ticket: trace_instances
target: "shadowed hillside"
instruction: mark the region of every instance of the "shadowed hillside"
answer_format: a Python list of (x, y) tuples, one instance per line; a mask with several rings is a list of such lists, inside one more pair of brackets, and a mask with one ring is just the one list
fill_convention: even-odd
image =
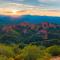
[(39, 24), (33, 24), (25, 22), (22, 23), (15, 25), (16, 24), (12, 25), (8, 25), (0, 27), (0, 34), (1, 38), (0, 36), (0, 42), (3, 43), (9, 43), (7, 44), (16, 43), (21, 43), (28, 44), (32, 43), (35, 44), (44, 45), (48, 46), (56, 44), (60, 45), (59, 38), (60, 40), (60, 25), (59, 24), (55, 24), (46, 22), (43, 22)]
[(18, 24), (22, 22), (26, 22), (34, 24), (38, 24), (42, 22), (47, 22), (51, 23), (60, 24), (60, 17), (56, 17), (48, 16), (41, 16), (29, 15), (24, 15), (16, 17), (17, 16), (13, 17), (15, 16), (7, 16), (3, 15), (5, 16), (1, 15), (0, 16), (0, 24)]

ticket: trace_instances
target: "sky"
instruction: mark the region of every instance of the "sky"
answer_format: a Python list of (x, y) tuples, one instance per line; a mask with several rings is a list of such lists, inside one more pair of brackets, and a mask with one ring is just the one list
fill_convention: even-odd
[(8, 11), (9, 12), (11, 10), (23, 10), (32, 9), (45, 10), (49, 10), (53, 11), (51, 10), (58, 12), (56, 11), (60, 11), (60, 0), (0, 0), (0, 14), (3, 10), (4, 13), (4, 11)]
[[(29, 8), (30, 6), (36, 6), (36, 7), (39, 7), (40, 9), (60, 10), (60, 0), (0, 0), (0, 8), (3, 8), (3, 7), (8, 8), (9, 7), (9, 8), (16, 8), (16, 9), (19, 9), (19, 5), (18, 4), (20, 4), (21, 5), (22, 4), (22, 5), (27, 5), (27, 6), (25, 6), (25, 8)], [(21, 8), (24, 8), (24, 7), (20, 6)], [(13, 7), (12, 4), (14, 4)], [(16, 3), (16, 5), (14, 3)], [(15, 6), (14, 5), (15, 5)]]

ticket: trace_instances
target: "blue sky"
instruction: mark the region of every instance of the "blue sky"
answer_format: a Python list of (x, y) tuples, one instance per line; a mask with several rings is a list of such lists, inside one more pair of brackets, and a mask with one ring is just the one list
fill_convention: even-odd
[[(9, 3), (13, 3), (20, 4), (33, 6), (40, 7), (42, 9), (48, 9), (52, 10), (52, 9), (56, 10), (60, 10), (60, 0), (0, 0), (0, 6), (1, 8), (9, 6), (12, 8), (13, 7), (9, 5)], [(19, 7), (15, 7), (18, 8), (19, 10)]]

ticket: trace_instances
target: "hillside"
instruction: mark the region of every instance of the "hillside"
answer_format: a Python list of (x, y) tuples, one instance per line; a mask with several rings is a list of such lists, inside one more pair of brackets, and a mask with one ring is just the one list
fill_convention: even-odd
[(41, 16), (31, 15), (27, 15), (17, 16), (19, 17), (15, 16), (12, 16), (0, 15), (0, 26), (2, 24), (6, 24), (4, 25), (9, 24), (18, 24), (22, 22), (26, 22), (34, 24), (38, 24), (43, 22), (47, 22), (56, 24), (60, 24), (60, 17), (56, 17), (48, 16)]
[(30, 43), (37, 44), (41, 45), (42, 42), (42, 45), (50, 46), (51, 45), (58, 44), (59, 46), (60, 42), (59, 43), (60, 39), (59, 41), (60, 37), (60, 25), (58, 24), (54, 24), (46, 22), (43, 22), (39, 24), (33, 24), (25, 22), (22, 22), (22, 23), (15, 25), (10, 25), (2, 26), (0, 29), (0, 43), (5, 43), (9, 44), (16, 43), (20, 43), (29, 44)]
[(53, 60), (57, 59), (56, 60), (60, 59), (59, 55), (60, 57), (60, 17), (44, 16), (38, 16), (28, 15), (18, 16), (20, 17), (12, 16), (2, 16), (4, 15), (0, 16), (0, 60)]

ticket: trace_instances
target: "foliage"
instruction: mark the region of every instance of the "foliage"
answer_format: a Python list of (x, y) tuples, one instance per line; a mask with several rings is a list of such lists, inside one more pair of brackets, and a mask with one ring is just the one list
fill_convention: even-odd
[(21, 54), (15, 57), (17, 58), (14, 59), (19, 60), (40, 60), (38, 59), (42, 60), (50, 57), (49, 54), (44, 51), (43, 47), (39, 47), (35, 45), (30, 45), (28, 46), (27, 46), (23, 49)]
[[(56, 46), (59, 45), (60, 45), (60, 30), (59, 32), (60, 27), (57, 27), (57, 25), (55, 24), (52, 25), (56, 26), (56, 28), (54, 27), (50, 28), (49, 26), (49, 22), (47, 26), (49, 27), (42, 27), (42, 25), (40, 24), (36, 24), (38, 25), (33, 24), (25, 23), (26, 24), (22, 23), (20, 24), (19, 24), (12, 26), (14, 25), (9, 26), (8, 24), (8, 26), (4, 26), (0, 27), (1, 31), (0, 32), (0, 60), (50, 60), (51, 55), (52, 56), (55, 56), (60, 55), (60, 46)], [(23, 26), (20, 25), (22, 24)], [(53, 45), (55, 46), (52, 46)]]
[(55, 46), (48, 47), (46, 51), (50, 54), (52, 55), (50, 56), (60, 56), (60, 46), (54, 45)]
[(14, 47), (5, 45), (6, 44), (2, 45), (4, 44), (0, 44), (0, 55), (3, 55), (9, 57), (13, 57), (15, 55), (14, 51)]
[(29, 44), (24, 46), (24, 48), (20, 48), (20, 45), (19, 47), (20, 44), (16, 45), (12, 45), (0, 44), (0, 60), (51, 60), (49, 59), (53, 56), (60, 56), (60, 46), (58, 45), (56, 45), (48, 47), (41, 46)]

